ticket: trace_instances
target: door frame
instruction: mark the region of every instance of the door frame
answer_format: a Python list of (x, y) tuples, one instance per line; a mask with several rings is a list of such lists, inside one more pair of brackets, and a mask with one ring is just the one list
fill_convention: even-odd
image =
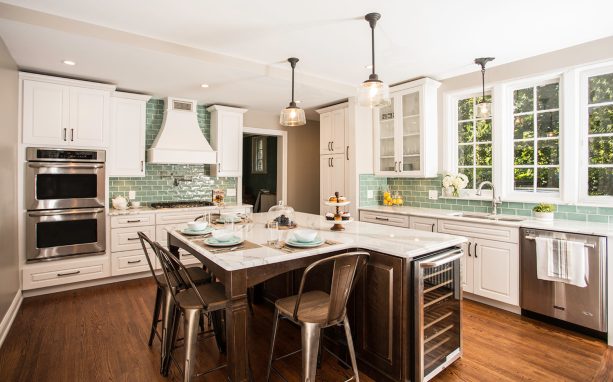
[[(248, 127), (246, 125), (243, 129), (243, 133), (260, 135), (265, 136), (275, 136), (279, 138), (277, 146), (277, 200), (283, 200), (287, 205), (287, 179), (288, 157), (288, 132), (283, 130)], [(237, 187), (237, 198), (238, 204), (242, 204), (242, 177), (238, 178), (239, 187)]]

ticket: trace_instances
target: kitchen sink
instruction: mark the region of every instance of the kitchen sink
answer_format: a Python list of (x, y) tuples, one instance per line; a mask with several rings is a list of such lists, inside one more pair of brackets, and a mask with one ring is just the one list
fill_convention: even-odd
[(451, 215), (454, 216), (472, 218), (494, 221), (500, 221), (517, 222), (522, 221), (528, 219), (525, 217), (506, 215), (498, 215), (478, 213), (472, 213), (458, 212)]

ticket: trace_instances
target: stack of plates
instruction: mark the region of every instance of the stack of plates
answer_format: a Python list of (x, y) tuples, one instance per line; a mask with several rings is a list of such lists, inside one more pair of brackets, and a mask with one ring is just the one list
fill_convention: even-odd
[(286, 244), (293, 247), (304, 248), (318, 247), (324, 243), (324, 240), (319, 237), (320, 236), (316, 237), (313, 241), (307, 242), (303, 241), (299, 241), (294, 237), (292, 236), (286, 240)]
[(220, 247), (233, 246), (237, 245), (243, 242), (244, 240), (237, 236), (233, 236), (230, 240), (225, 241), (221, 241), (213, 237), (206, 239), (204, 242), (208, 245), (216, 247)]
[(187, 227), (181, 230), (182, 234), (191, 236), (204, 235), (210, 233), (215, 229), (211, 227), (207, 227), (202, 230), (194, 230)]

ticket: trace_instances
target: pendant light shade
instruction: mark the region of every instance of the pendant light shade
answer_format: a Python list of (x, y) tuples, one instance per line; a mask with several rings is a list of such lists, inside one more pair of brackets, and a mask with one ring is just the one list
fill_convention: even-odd
[(359, 105), (372, 108), (377, 107), (383, 107), (391, 104), (391, 100), (389, 94), (389, 86), (385, 83), (379, 80), (375, 70), (375, 55), (374, 34), (374, 30), (376, 23), (382, 16), (378, 13), (370, 13), (365, 16), (365, 18), (369, 23), (371, 30), (371, 46), (372, 68), (372, 72), (368, 79), (358, 86), (358, 101)]
[(486, 101), (485, 92), (485, 67), (487, 62), (495, 60), (493, 57), (483, 57), (481, 58), (476, 58), (474, 62), (481, 66), (482, 80), (482, 96), (481, 101), (477, 105), (476, 116), (479, 118), (487, 118), (491, 117), (492, 103)]
[(301, 126), (306, 124), (306, 119), (304, 110), (298, 107), (297, 106), (294, 100), (294, 72), (296, 64), (299, 60), (298, 58), (291, 57), (293, 58), (288, 58), (288, 62), (290, 62), (292, 69), (292, 98), (290, 103), (288, 107), (282, 110), (280, 116), (280, 124), (283, 126)]

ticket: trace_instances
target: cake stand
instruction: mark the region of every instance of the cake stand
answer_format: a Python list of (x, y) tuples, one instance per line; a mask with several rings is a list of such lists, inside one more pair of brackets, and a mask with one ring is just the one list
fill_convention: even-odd
[[(330, 206), (334, 206), (336, 209), (335, 218), (341, 216), (340, 209), (342, 206), (346, 206), (350, 204), (352, 202), (348, 201), (344, 201), (346, 202), (325, 202), (325, 205)], [(331, 228), (332, 231), (340, 231), (345, 230), (345, 229), (344, 225), (351, 222), (353, 220), (351, 219), (347, 220), (335, 220), (333, 221), (334, 225)], [(337, 198), (338, 197), (340, 193), (336, 193)], [(327, 220), (325, 220), (329, 222), (331, 221)]]

